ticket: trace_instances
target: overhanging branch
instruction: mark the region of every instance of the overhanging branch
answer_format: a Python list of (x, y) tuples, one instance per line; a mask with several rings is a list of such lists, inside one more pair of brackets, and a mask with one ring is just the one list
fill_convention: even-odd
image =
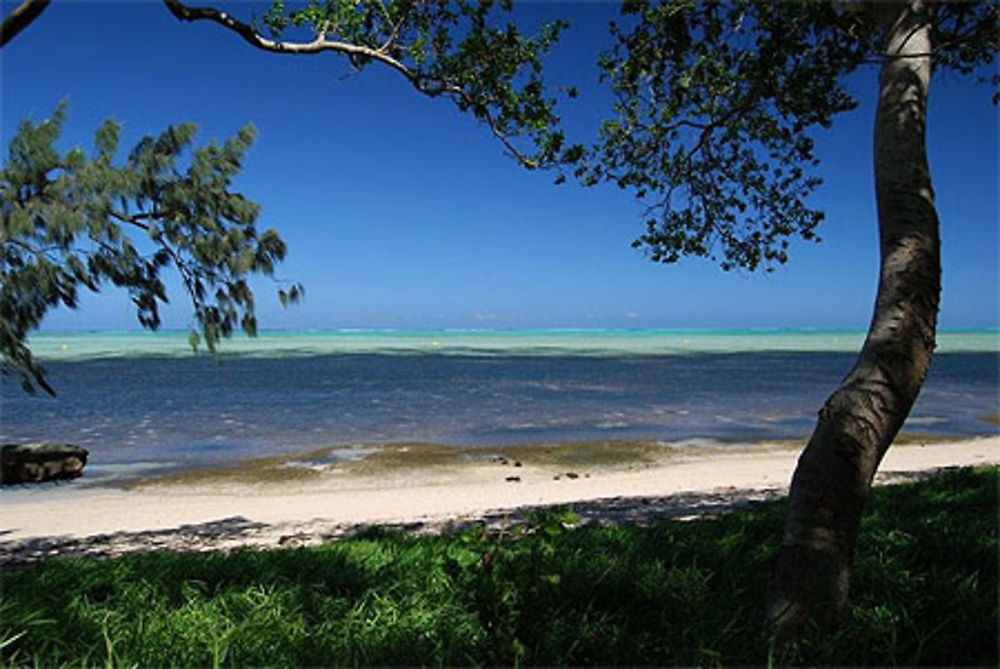
[(311, 42), (299, 43), (268, 39), (259, 34), (252, 26), (237, 19), (226, 12), (212, 7), (193, 7), (185, 5), (179, 0), (163, 0), (166, 7), (180, 21), (190, 22), (205, 20), (216, 23), (238, 34), (244, 41), (258, 49), (274, 53), (301, 55), (311, 55), (326, 52), (342, 53), (352, 59), (360, 57), (367, 58), (380, 62), (394, 69), (416, 85), (416, 74), (402, 63), (387, 53), (389, 42), (378, 49), (360, 45), (328, 39), (321, 35)]
[(458, 83), (451, 79), (440, 77), (427, 77), (390, 55), (402, 27), (401, 23), (394, 23), (392, 33), (379, 48), (327, 39), (324, 32), (309, 42), (288, 42), (266, 38), (251, 25), (239, 20), (225, 11), (212, 7), (195, 7), (186, 5), (180, 0), (163, 0), (164, 4), (174, 17), (183, 22), (206, 21), (215, 23), (235, 33), (254, 48), (273, 53), (299, 55), (314, 55), (326, 52), (343, 54), (354, 67), (358, 67), (359, 59), (367, 59), (381, 63), (398, 72), (420, 93), (430, 96), (447, 95), (462, 106), (481, 108), (477, 116), (488, 125), (492, 133), (514, 159), (529, 169), (537, 168), (541, 164), (517, 149), (497, 120), (482, 101), (474, 98)]
[(50, 0), (23, 0), (20, 5), (13, 9), (0, 26), (0, 49), (4, 46), (35, 20), (50, 3)]

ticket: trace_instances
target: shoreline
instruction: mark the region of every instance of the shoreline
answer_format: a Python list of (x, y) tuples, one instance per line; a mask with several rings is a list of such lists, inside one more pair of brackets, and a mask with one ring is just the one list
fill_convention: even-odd
[[(271, 548), (325, 543), (368, 525), (390, 525), (417, 532), (442, 532), (478, 522), (506, 522), (538, 507), (572, 505), (584, 522), (640, 522), (662, 516), (684, 517), (721, 511), (785, 495), (801, 446), (765, 444), (738, 449), (686, 450), (659, 457), (644, 457), (617, 464), (592, 463), (575, 466), (563, 462), (475, 461), (439, 464), (415, 469), (403, 466), (371, 470), (342, 468), (312, 479), (271, 483), (221, 482), (208, 483), (156, 482), (128, 489), (84, 488), (65, 494), (38, 493), (6, 500), (0, 522), (0, 564), (22, 564), (54, 555), (109, 556), (148, 550), (228, 550), (244, 546)], [(875, 482), (881, 484), (928, 475), (942, 468), (1000, 464), (1000, 435), (965, 440), (895, 445), (889, 450)]]

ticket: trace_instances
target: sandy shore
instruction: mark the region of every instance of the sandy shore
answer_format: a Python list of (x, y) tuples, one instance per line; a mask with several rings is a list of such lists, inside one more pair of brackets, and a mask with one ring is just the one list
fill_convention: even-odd
[[(573, 467), (496, 460), (442, 465), (377, 474), (335, 469), (310, 480), (279, 483), (176, 483), (151, 485), (129, 490), (59, 486), (19, 495), (0, 494), (0, 563), (18, 563), (56, 554), (110, 555), (149, 549), (188, 550), (225, 549), (246, 545), (269, 547), (314, 544), (329, 540), (368, 524), (393, 524), (415, 531), (440, 531), (478, 521), (497, 522), (539, 506), (572, 504), (584, 521), (612, 522), (639, 521), (662, 515), (685, 516), (721, 510), (785, 494), (799, 451), (787, 445), (666, 452), (661, 457), (612, 466)], [(883, 463), (878, 481), (887, 482), (927, 474), (944, 467), (1000, 463), (1000, 436), (961, 441), (893, 446)]]

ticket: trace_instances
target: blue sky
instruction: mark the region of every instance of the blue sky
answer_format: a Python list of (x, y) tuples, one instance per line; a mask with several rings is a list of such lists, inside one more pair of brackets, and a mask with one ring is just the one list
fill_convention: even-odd
[[(813, 201), (827, 212), (822, 244), (793, 243), (790, 263), (771, 274), (724, 273), (709, 261), (690, 259), (675, 265), (655, 265), (628, 244), (642, 229), (640, 206), (618, 189), (552, 185), (552, 175), (527, 172), (506, 157), (487, 129), (443, 100), (424, 99), (394, 73), (374, 66), (352, 76), (337, 56), (283, 57), (253, 50), (233, 35), (209, 24), (181, 25), (156, 2), (109, 3), (57, 2), (0, 54), (3, 146), (22, 118), (44, 119), (62, 98), (71, 102), (64, 144), (90, 147), (94, 130), (108, 116), (124, 124), (123, 148), (180, 120), (198, 123), (201, 141), (225, 138), (250, 121), (260, 132), (236, 187), (263, 206), (262, 226), (277, 226), (291, 249), (279, 275), (305, 284), (306, 302), (284, 311), (268, 281), (256, 282), (262, 328), (451, 327), (528, 328), (582, 327), (708, 328), (781, 327), (864, 328), (869, 321), (877, 274), (877, 238), (871, 166), (871, 128), (877, 71), (869, 68), (848, 82), (863, 104), (816, 138), (825, 183)], [(932, 84), (929, 135), (930, 158), (942, 224), (944, 291), (940, 323), (947, 328), (998, 326), (998, 120), (988, 92), (951, 73), (939, 73)], [(607, 108), (607, 95), (595, 87), (597, 59), (613, 4), (529, 5), (524, 15), (558, 11), (574, 24), (551, 57), (551, 78), (582, 87), (581, 97), (562, 110), (571, 130), (586, 132)], [(137, 329), (127, 298), (109, 286), (101, 295), (85, 297), (78, 311), (57, 310), (48, 317), (46, 329)], [(164, 327), (185, 328), (191, 323), (188, 303), (174, 280)]]

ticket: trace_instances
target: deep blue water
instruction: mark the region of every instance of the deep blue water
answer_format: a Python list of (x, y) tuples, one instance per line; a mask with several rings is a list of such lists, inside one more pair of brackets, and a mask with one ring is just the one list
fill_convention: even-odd
[[(144, 461), (186, 467), (237, 461), (246, 457), (358, 442), (427, 441), (458, 445), (495, 445), (593, 439), (647, 438), (668, 441), (746, 442), (767, 439), (805, 438), (811, 430), (817, 409), (854, 362), (853, 352), (756, 351), (670, 355), (442, 355), (433, 353), (296, 355), (271, 357), (231, 354), (216, 365), (208, 356), (142, 356), (45, 362), (58, 397), (23, 395), (15, 378), (3, 378), (0, 441), (50, 440), (82, 444), (92, 450), (88, 469), (97, 472)], [(965, 435), (994, 434), (998, 430), (980, 419), (998, 411), (998, 354), (994, 352), (939, 353), (906, 428), (913, 431)]]

